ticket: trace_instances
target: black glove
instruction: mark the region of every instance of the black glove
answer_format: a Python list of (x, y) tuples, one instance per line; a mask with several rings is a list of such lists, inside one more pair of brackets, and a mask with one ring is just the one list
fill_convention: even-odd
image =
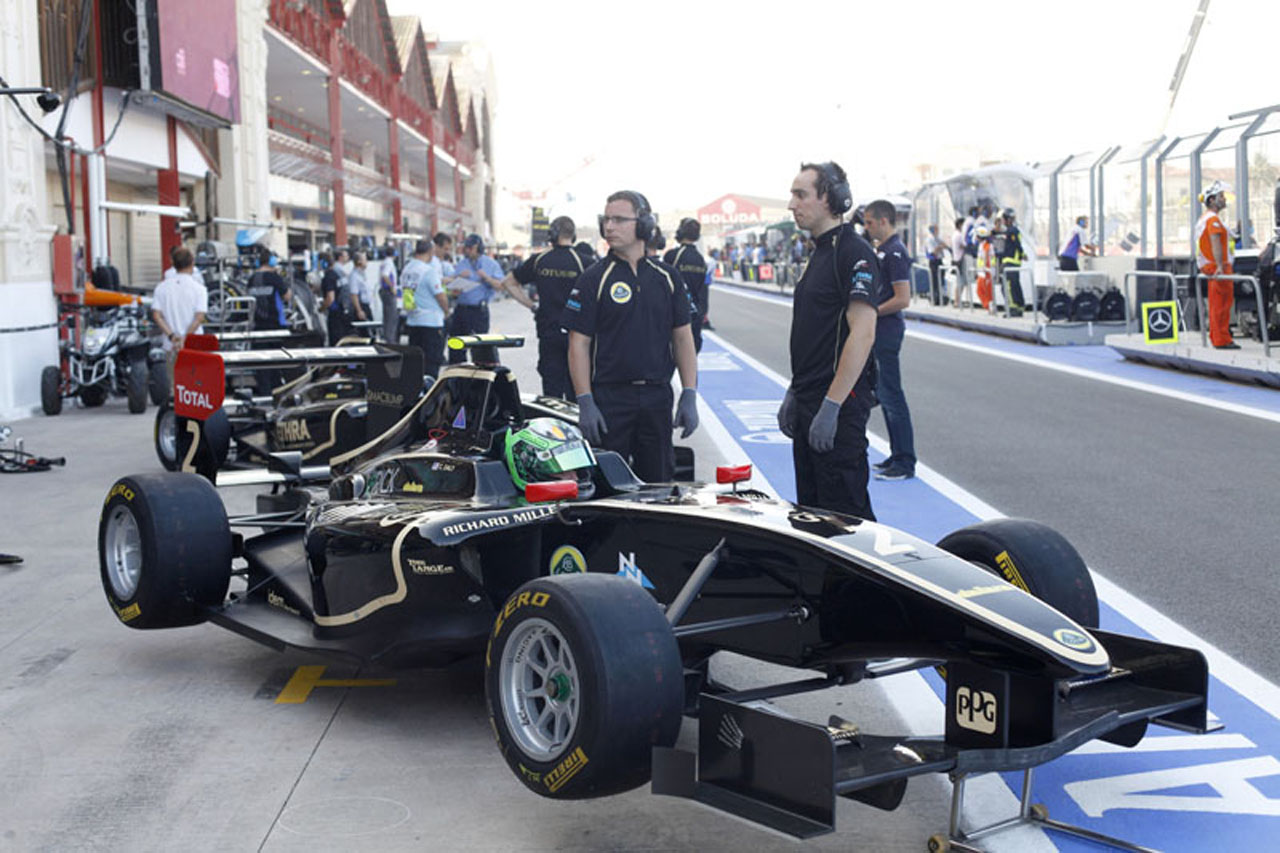
[(695, 388), (684, 388), (681, 393), (673, 420), (673, 429), (683, 427), (681, 438), (687, 438), (698, 428), (699, 420), (697, 409), (697, 393)]
[(808, 438), (808, 442), (811, 448), (817, 452), (822, 453), (831, 451), (834, 446), (840, 405), (829, 398), (824, 397), (821, 407), (811, 422)]
[(779, 428), (783, 435), (789, 438), (793, 438), (795, 411), (795, 401), (792, 389), (788, 388), (777, 414), (777, 421)]
[(577, 400), (579, 408), (579, 428), (589, 444), (594, 446), (602, 444), (604, 435), (607, 434), (607, 427), (602, 414), (595, 403), (591, 393), (577, 395)]

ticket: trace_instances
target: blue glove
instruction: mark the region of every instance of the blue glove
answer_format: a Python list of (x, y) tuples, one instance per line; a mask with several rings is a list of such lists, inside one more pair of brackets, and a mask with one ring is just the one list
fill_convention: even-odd
[(673, 429), (683, 427), (681, 438), (687, 438), (695, 431), (699, 424), (699, 417), (697, 411), (697, 393), (695, 388), (684, 388), (681, 393), (673, 420)]
[(579, 428), (589, 444), (594, 446), (602, 444), (604, 435), (607, 434), (607, 427), (601, 412), (595, 403), (591, 393), (577, 395), (577, 400), (579, 408)]
[(808, 442), (811, 448), (817, 452), (824, 453), (831, 451), (834, 446), (840, 404), (825, 396), (821, 406), (811, 423), (808, 436)]
[(792, 389), (788, 388), (777, 414), (777, 421), (779, 428), (783, 435), (789, 438), (793, 438), (795, 413), (795, 399)]

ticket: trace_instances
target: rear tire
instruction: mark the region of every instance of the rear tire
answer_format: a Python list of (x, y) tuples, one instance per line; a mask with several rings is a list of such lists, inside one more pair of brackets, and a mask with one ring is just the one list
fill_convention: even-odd
[(175, 471), (179, 470), (178, 445), (176, 430), (176, 416), (171, 403), (166, 401), (158, 407), (153, 430), (153, 442), (157, 457), (165, 469), (169, 471)]
[(492, 725), (507, 763), (528, 789), (552, 799), (574, 799), (604, 796), (636, 788), (650, 779), (652, 747), (673, 745), (679, 732), (684, 696), (682, 660), (673, 632), (653, 598), (637, 585), (608, 574), (576, 574), (537, 579), (521, 586), (500, 610), (486, 656), (486, 694)]
[(158, 406), (166, 402), (169, 398), (170, 391), (167, 364), (162, 361), (149, 363), (148, 372), (149, 379), (148, 388), (151, 402)]
[(138, 414), (144, 413), (147, 407), (148, 391), (148, 371), (145, 359), (138, 359), (130, 362), (128, 374), (126, 380), (126, 392), (129, 413)]
[(232, 536), (223, 502), (211, 483), (195, 474), (138, 474), (119, 479), (109, 492), (100, 517), (98, 536), (101, 581), (108, 601), (121, 622), (138, 630), (196, 625), (206, 620), (206, 610), (224, 602), (231, 578)]
[(982, 522), (951, 533), (938, 543), (938, 547), (979, 566), (1028, 592), (1086, 628), (1098, 628), (1099, 609), (1096, 591), (1087, 567), (1079, 554), (1066, 538), (1046, 525), (1025, 519), (1006, 518)]
[(42, 408), (45, 414), (51, 416), (59, 415), (62, 410), (63, 400), (61, 393), (61, 370), (56, 366), (47, 366), (42, 370), (41, 379), (41, 396)]

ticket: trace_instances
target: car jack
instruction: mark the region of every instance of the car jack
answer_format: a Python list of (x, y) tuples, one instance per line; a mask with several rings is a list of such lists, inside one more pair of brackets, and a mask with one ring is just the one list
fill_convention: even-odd
[(1018, 815), (967, 832), (959, 829), (968, 774), (956, 772), (948, 774), (953, 784), (948, 833), (932, 835), (927, 842), (930, 853), (947, 853), (954, 850), (963, 853), (984, 853), (983, 849), (970, 843), (984, 837), (1023, 825), (1030, 825), (1075, 836), (1120, 850), (1136, 853), (1159, 853), (1153, 849), (1141, 846), (1078, 826), (1051, 819), (1046, 808), (1041, 804), (1032, 804), (1032, 789), (1034, 768), (1028, 767), (1023, 772), (1022, 790)]

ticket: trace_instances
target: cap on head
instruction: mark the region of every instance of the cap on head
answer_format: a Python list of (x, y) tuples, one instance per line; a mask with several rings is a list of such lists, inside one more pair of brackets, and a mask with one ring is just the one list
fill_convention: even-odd
[(483, 239), (479, 234), (471, 233), (465, 239), (463, 245), (469, 248), (474, 248), (481, 252), (483, 252), (485, 248), (485, 244)]

